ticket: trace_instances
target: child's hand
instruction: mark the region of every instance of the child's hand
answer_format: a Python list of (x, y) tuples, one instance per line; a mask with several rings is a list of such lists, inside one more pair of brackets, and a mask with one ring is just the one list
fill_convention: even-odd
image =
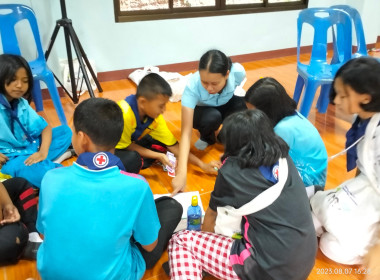
[(219, 170), (222, 165), (223, 164), (219, 161), (212, 161), (209, 163), (203, 163), (201, 167), (202, 170), (206, 173), (212, 174), (216, 174), (218, 170)]
[(8, 157), (1, 153), (0, 154), (0, 168), (8, 161)]
[(47, 157), (47, 153), (41, 152), (43, 151), (38, 151), (30, 156), (30, 157), (25, 160), (25, 165), (29, 166), (36, 163), (40, 162), (46, 159)]
[(175, 169), (176, 166), (173, 166), (166, 154), (160, 153), (160, 155), (158, 159), (164, 166), (168, 165), (172, 168)]
[(3, 207), (3, 218), (0, 222), (1, 225), (3, 225), (7, 223), (12, 223), (16, 222), (20, 220), (20, 215), (16, 207), (12, 204), (8, 204)]

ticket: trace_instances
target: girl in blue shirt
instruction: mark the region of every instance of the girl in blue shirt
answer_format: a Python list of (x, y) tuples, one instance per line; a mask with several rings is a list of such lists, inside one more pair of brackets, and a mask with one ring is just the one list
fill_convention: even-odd
[[(218, 50), (210, 50), (201, 57), (199, 64), (199, 71), (194, 74), (190, 79), (184, 91), (181, 103), (182, 107), (181, 126), (181, 139), (177, 174), (172, 183), (174, 189), (173, 194), (183, 189), (186, 183), (187, 164), (189, 155), (192, 128), (198, 129), (201, 138), (195, 143), (195, 147), (200, 150), (204, 150), (209, 145), (216, 143), (216, 133), (225, 118), (232, 113), (246, 109), (243, 98), (234, 95), (235, 90), (242, 82), (245, 78), (246, 74), (243, 66), (238, 63), (232, 63), (230, 59), (222, 52)], [(219, 163), (214, 162), (215, 168), (218, 168)]]
[(60, 157), (68, 148), (71, 142), (71, 129), (67, 126), (62, 126), (52, 129), (44, 119), (35, 112), (24, 97), (30, 96), (31, 89), (33, 88), (33, 75), (26, 60), (20, 56), (8, 54), (4, 54), (0, 56), (0, 125), (1, 129), (0, 140), (0, 167), (2, 173), (15, 177), (22, 177), (26, 179), (36, 187), (40, 187), (41, 181), (45, 173), (49, 170), (62, 165), (51, 161)]
[[(275, 133), (281, 137), (288, 145), (290, 149), (289, 153), (306, 187), (317, 185), (323, 188), (326, 182), (327, 164), (328, 155), (322, 139), (317, 129), (304, 117), (296, 111), (297, 104), (286, 92), (285, 88), (274, 78), (267, 77), (259, 80), (252, 85), (248, 90), (245, 99), (248, 108), (262, 110), (270, 119), (274, 128)], [(315, 193), (315, 187), (309, 187), (306, 191), (312, 195)]]

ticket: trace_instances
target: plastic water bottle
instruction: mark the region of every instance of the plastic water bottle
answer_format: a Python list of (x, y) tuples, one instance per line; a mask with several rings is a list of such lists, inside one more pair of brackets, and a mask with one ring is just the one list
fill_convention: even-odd
[(200, 207), (198, 204), (198, 198), (197, 196), (193, 196), (192, 199), (191, 204), (188, 208), (187, 213), (187, 229), (190, 230), (200, 231), (201, 230), (202, 218), (202, 212)]

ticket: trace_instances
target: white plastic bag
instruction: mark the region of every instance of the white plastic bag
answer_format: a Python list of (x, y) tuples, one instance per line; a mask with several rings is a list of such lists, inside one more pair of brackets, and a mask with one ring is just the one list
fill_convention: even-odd
[(152, 66), (145, 66), (144, 69), (138, 69), (131, 73), (129, 77), (137, 86), (144, 77), (148, 74), (153, 73), (157, 73), (167, 81), (171, 87), (172, 91), (172, 95), (169, 100), (172, 102), (176, 102), (180, 101), (188, 80), (192, 74), (187, 74), (189, 75), (184, 76), (176, 72), (163, 72), (165, 71), (160, 72), (158, 67)]
[[(81, 95), (88, 90), (84, 79), (83, 74), (79, 66), (80, 66), (79, 62), (77, 58), (76, 58), (74, 59), (73, 60), (73, 65), (75, 78), (75, 82), (77, 87), (77, 96)], [(72, 96), (72, 90), (70, 73), (69, 69), (68, 60), (61, 60), (60, 63), (62, 69), (63, 77), (63, 86), (67, 89), (68, 93)], [(92, 90), (96, 90), (97, 88), (96, 84), (93, 78), (84, 61), (82, 62), (84, 62), (88, 78), (89, 78)], [(98, 74), (97, 73), (94, 61), (90, 59), (89, 61), (94, 72), (96, 76)]]
[(146, 66), (142, 69), (138, 69), (132, 72), (128, 77), (130, 79), (137, 85), (139, 84), (143, 77), (150, 73), (157, 73), (159, 72), (159, 68), (154, 66)]

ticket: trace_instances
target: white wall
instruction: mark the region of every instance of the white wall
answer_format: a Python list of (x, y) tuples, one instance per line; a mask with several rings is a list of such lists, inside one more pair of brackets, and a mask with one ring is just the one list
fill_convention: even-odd
[(357, 8), (361, 14), (364, 28), (365, 30), (366, 40), (367, 44), (376, 42), (377, 38), (380, 34), (379, 32), (380, 22), (379, 16), (380, 6), (380, 1), (376, 0), (371, 1), (367, 1), (347, 0), (348, 4)]
[[(66, 0), (67, 13), (88, 56), (95, 60), (98, 72), (102, 72), (141, 67), (147, 65), (160, 65), (198, 60), (205, 51), (211, 48), (219, 48), (228, 55), (235, 55), (260, 52), (272, 50), (296, 47), (296, 19), (299, 11), (291, 11), (210, 17), (185, 19), (115, 23), (113, 5), (113, 0)], [(375, 43), (380, 31), (380, 20), (376, 16), (375, 12), (380, 10), (380, 0), (309, 0), (309, 7), (328, 6), (335, 4), (348, 4), (357, 8), (362, 15), (367, 43)], [(59, 0), (24, 0), (11, 3), (22, 3), (30, 6), (34, 9), (37, 16), (44, 48), (46, 48), (55, 25), (55, 20), (60, 19), (61, 15)], [(66, 58), (66, 51), (63, 36), (63, 30), (61, 30), (55, 43), (49, 60), (49, 64), (53, 71), (59, 73), (59, 58)], [(0, 3), (6, 3), (6, 0), (0, 0)]]

